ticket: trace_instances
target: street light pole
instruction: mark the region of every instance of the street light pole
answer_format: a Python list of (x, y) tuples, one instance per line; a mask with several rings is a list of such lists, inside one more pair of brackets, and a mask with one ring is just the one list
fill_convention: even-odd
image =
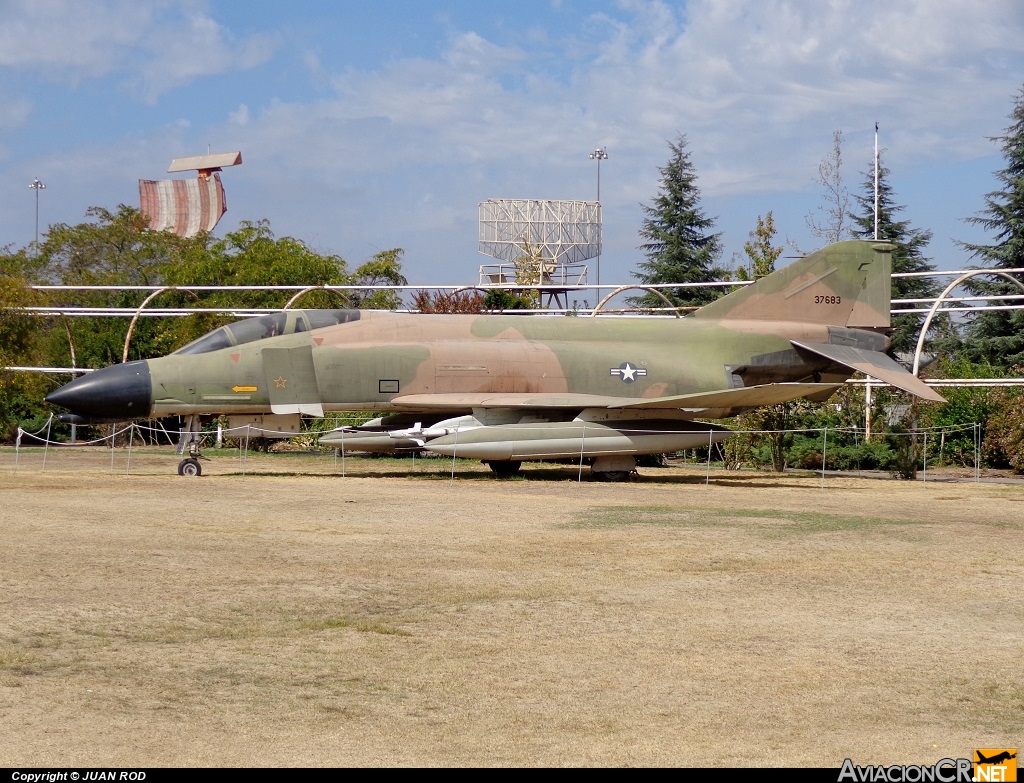
[[(589, 156), (591, 160), (597, 160), (597, 201), (598, 207), (600, 210), (600, 175), (601, 161), (609, 159), (605, 148), (597, 148)], [(600, 251), (601, 245), (599, 242), (599, 251), (597, 257), (597, 297), (599, 302), (601, 297), (600, 286), (600, 259), (601, 255)], [(601, 223), (598, 225), (602, 235), (601, 239), (603, 240), (603, 215)]]
[(43, 183), (37, 177), (27, 186), (35, 191), (35, 251), (38, 256), (39, 221), (39, 194), (40, 190), (45, 189), (46, 185)]

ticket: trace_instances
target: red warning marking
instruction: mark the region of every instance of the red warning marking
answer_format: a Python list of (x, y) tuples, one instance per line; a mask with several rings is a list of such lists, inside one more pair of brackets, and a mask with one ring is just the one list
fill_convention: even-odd
[(236, 364), (239, 361), (240, 355), (239, 353), (233, 353), (229, 355)]
[(316, 344), (317, 346), (321, 346), (324, 338), (322, 337), (314, 337), (313, 340)]

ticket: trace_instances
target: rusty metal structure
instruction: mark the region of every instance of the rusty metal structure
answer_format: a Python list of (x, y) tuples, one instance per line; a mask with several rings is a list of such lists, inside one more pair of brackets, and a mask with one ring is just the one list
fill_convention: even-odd
[(184, 237), (190, 237), (204, 231), (212, 231), (227, 210), (225, 192), (219, 174), (223, 167), (241, 165), (241, 152), (229, 152), (174, 159), (168, 169), (168, 173), (196, 170), (197, 178), (189, 180), (139, 180), (141, 211), (148, 217), (150, 230), (171, 232)]

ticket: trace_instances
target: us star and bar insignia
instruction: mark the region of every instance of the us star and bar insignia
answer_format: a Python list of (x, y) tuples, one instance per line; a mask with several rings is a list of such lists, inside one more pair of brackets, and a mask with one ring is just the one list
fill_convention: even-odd
[(648, 374), (646, 369), (637, 366), (627, 361), (622, 363), (619, 367), (610, 368), (610, 375), (619, 377), (625, 383), (632, 383), (636, 381), (637, 377), (642, 377)]

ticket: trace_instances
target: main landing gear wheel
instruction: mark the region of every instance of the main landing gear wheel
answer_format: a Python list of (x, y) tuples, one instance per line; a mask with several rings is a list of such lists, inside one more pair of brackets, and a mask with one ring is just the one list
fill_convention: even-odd
[(635, 458), (631, 455), (606, 455), (595, 458), (591, 467), (591, 472), (594, 479), (598, 481), (609, 482), (627, 482), (635, 469)]
[(521, 461), (503, 460), (493, 460), (486, 463), (495, 475), (500, 478), (507, 478), (518, 474), (521, 467)]
[(201, 476), (202, 472), (201, 465), (197, 459), (191, 458), (186, 458), (179, 463), (178, 468), (178, 475), (186, 477), (192, 477)]
[(631, 475), (632, 471), (619, 470), (621, 471), (592, 471), (592, 474), (596, 480), (606, 482), (624, 482), (628, 481)]

